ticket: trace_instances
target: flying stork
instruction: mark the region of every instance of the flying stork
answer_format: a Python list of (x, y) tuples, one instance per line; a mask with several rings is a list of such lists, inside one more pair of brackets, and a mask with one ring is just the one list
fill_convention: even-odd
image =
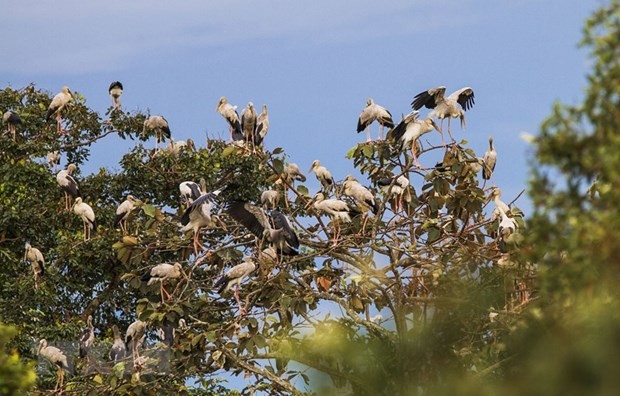
[(222, 96), (220, 99), (216, 108), (216, 111), (222, 115), (226, 120), (229, 124), (230, 128), (230, 142), (236, 141), (243, 140), (244, 136), (242, 130), (239, 115), (236, 110), (236, 106), (231, 105), (228, 101), (226, 97)]
[(56, 113), (57, 127), (57, 132), (60, 134), (64, 132), (61, 125), (62, 121), (62, 111), (68, 104), (73, 98), (72, 93), (68, 87), (64, 86), (59, 93), (54, 96), (49, 106), (47, 111), (45, 120), (48, 121), (54, 113)]
[(66, 170), (59, 171), (56, 178), (58, 183), (64, 192), (65, 200), (65, 210), (70, 210), (72, 198), (77, 198), (81, 196), (79, 188), (77, 183), (74, 177), (72, 176), (77, 168), (74, 164), (69, 164)]
[(73, 209), (75, 214), (81, 217), (83, 221), (84, 241), (89, 240), (91, 235), (91, 230), (94, 232), (97, 228), (97, 223), (95, 219), (95, 215), (93, 210), (91, 206), (84, 202), (81, 197), (77, 197)]
[(379, 139), (383, 139), (383, 127), (393, 128), (394, 124), (390, 112), (385, 108), (373, 102), (373, 99), (369, 98), (365, 107), (358, 118), (357, 131), (359, 133), (366, 130), (367, 142), (371, 142), (370, 134), (368, 127), (376, 120), (381, 125)]
[(7, 127), (7, 131), (11, 133), (12, 135), (13, 141), (16, 141), (16, 127), (17, 125), (22, 123), (22, 120), (18, 113), (14, 112), (15, 111), (7, 110), (3, 115), (3, 121), (6, 123)]
[(414, 110), (418, 110), (423, 107), (434, 110), (430, 112), (429, 116), (441, 119), (441, 122), (439, 130), (442, 138), (442, 143), (445, 147), (443, 136), (443, 119), (448, 118), (448, 132), (453, 141), (455, 141), (451, 134), (450, 127), (450, 119), (460, 117), (461, 121), (461, 127), (465, 129), (465, 111), (469, 110), (474, 104), (474, 92), (472, 88), (466, 87), (460, 89), (454, 92), (447, 97), (445, 97), (446, 86), (440, 86), (419, 93), (414, 98), (411, 104)]
[(244, 278), (250, 275), (256, 268), (255, 262), (250, 257), (243, 262), (237, 265), (228, 270), (214, 285), (214, 287), (219, 288), (217, 293), (221, 295), (232, 287), (236, 283), (236, 287), (234, 295), (239, 308), (240, 316), (246, 313), (245, 308), (241, 306), (241, 303), (239, 297), (239, 292), (240, 284)]
[(121, 103), (120, 102), (120, 98), (123, 92), (123, 86), (121, 82), (119, 81), (115, 81), (110, 84), (109, 89), (109, 94), (112, 100), (112, 106), (113, 106), (115, 110), (119, 108), (120, 108)]

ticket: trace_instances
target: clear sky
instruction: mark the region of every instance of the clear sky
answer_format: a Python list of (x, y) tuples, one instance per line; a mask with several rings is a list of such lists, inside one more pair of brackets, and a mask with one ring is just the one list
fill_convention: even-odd
[[(277, 1), (136, 1), (110, 0), (106, 2), (7, 0), (0, 20), (3, 38), (0, 42), (0, 84), (17, 88), (32, 82), (54, 94), (65, 84), (84, 95), (88, 105), (103, 113), (111, 103), (106, 91), (110, 81), (121, 80), (126, 88), (122, 101), (125, 110), (143, 109), (167, 117), (176, 140), (192, 137), (199, 145), (206, 136), (228, 138), (227, 124), (215, 110), (219, 97), (224, 95), (241, 110), (248, 101), (269, 106), (271, 126), (266, 144), (268, 148), (282, 147), (305, 172), (314, 159), (321, 159), (338, 180), (353, 170), (345, 155), (348, 149), (365, 138), (355, 131), (357, 119), (369, 96), (390, 110), (396, 119), (410, 111), (410, 103), (415, 93), (444, 84), (448, 93), (467, 85), (475, 90), (476, 104), (467, 114), (467, 129), (453, 128), (454, 136), (467, 138), (480, 157), (485, 151), (489, 134), (495, 136), (498, 159), (495, 182), (502, 188), (507, 201), (525, 187), (527, 146), (519, 137), (521, 131), (536, 133), (541, 122), (549, 113), (554, 99), (576, 104), (582, 96), (588, 64), (586, 51), (577, 49), (584, 20), (600, 2), (579, 0), (523, 0), (501, 1), (466, 0), (352, 1), (315, 0), (311, 2)], [(110, 139), (96, 148), (85, 172), (104, 166), (114, 168), (127, 148)], [(421, 158), (422, 165), (431, 166), (435, 162)], [(371, 126), (372, 137), (377, 137), (377, 124)], [(429, 139), (438, 145), (438, 136)]]

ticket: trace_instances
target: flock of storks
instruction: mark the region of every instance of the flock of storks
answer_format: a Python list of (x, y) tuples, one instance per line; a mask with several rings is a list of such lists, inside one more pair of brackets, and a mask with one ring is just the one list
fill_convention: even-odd
[[(359, 116), (357, 132), (366, 131), (367, 141), (371, 141), (369, 127), (375, 120), (381, 125), (379, 138), (383, 140), (383, 127), (391, 128), (390, 140), (402, 151), (411, 150), (414, 165), (420, 167), (417, 156), (419, 137), (433, 130), (440, 132), (443, 146), (443, 120), (448, 119), (448, 132), (453, 140), (450, 130), (450, 118), (461, 118), (461, 127), (465, 127), (465, 112), (474, 105), (474, 91), (467, 86), (445, 97), (445, 87), (437, 87), (420, 93), (414, 97), (412, 104), (413, 111), (405, 116), (398, 124), (394, 124), (390, 112), (370, 99)], [(275, 190), (267, 190), (261, 194), (261, 206), (241, 201), (227, 201), (223, 211), (257, 237), (259, 254), (275, 262), (279, 255), (297, 255), (300, 243), (297, 233), (285, 215), (277, 209), (280, 193)], [(316, 160), (311, 168), (322, 188), (306, 206), (307, 210), (312, 209), (331, 218), (333, 229), (333, 245), (337, 244), (340, 236), (340, 223), (350, 223), (354, 216), (370, 211), (377, 214), (379, 206), (373, 194), (352, 176), (346, 176), (340, 191), (349, 199), (328, 198), (336, 183), (330, 172)], [(213, 225), (218, 196), (224, 189), (207, 192), (203, 179), (200, 184), (192, 181), (180, 182), (179, 191), (187, 204), (181, 219), (181, 232), (193, 232), (193, 250), (197, 257), (199, 250), (208, 251), (200, 241), (200, 230)], [(269, 120), (266, 104), (262, 108), (262, 113), (258, 115), (252, 102), (248, 103), (239, 116), (235, 106), (231, 105), (225, 97), (221, 97), (216, 109), (229, 123), (231, 142), (257, 147), (262, 144), (269, 128)], [(65, 210), (71, 210), (83, 220), (83, 238), (87, 241), (98, 226), (93, 208), (82, 200), (78, 183), (73, 175), (76, 169), (75, 164), (69, 164), (67, 168), (59, 171), (56, 178), (65, 195)], [(214, 284), (220, 295), (236, 284), (235, 297), (241, 315), (245, 312), (239, 299), (239, 283), (256, 269), (256, 260), (248, 258), (243, 262), (231, 268)], [(165, 281), (186, 277), (180, 263), (162, 263), (147, 270), (141, 278), (150, 285), (159, 281), (162, 303), (173, 298), (163, 285)], [(402, 198), (410, 184), (405, 174), (388, 179), (380, 180), (378, 184), (386, 189), (386, 196), (393, 198), (397, 214), (402, 211)], [(62, 127), (62, 111), (73, 100), (72, 92), (67, 86), (53, 97), (46, 114), (46, 121), (56, 114), (58, 134), (66, 133)], [(59, 373), (56, 387), (62, 386), (63, 376), (62, 370), (70, 367), (69, 359), (60, 349), (47, 345), (47, 340), (41, 339), (38, 352), (58, 366)], [(118, 206), (113, 226), (126, 235), (129, 216), (138, 207), (139, 200), (130, 195)], [(31, 263), (36, 289), (46, 271), (43, 253), (26, 242), (24, 259)], [(496, 208), (493, 217), (501, 217), (500, 230), (514, 231), (518, 223), (508, 215), (510, 208), (499, 199), (499, 188), (494, 188), (492, 195)], [(134, 361), (139, 358), (138, 346), (143, 339), (147, 324), (139, 319), (126, 329), (125, 342), (130, 342)], [(155, 130), (156, 144), (162, 140), (171, 138), (170, 128), (164, 116), (152, 115), (145, 120), (143, 128)], [(305, 177), (295, 163), (288, 163), (276, 183), (283, 187), (285, 192), (296, 180), (305, 181)], [(489, 149), (479, 163), (485, 180), (489, 180), (495, 167), (496, 155), (491, 136)], [(90, 315), (80, 341), (80, 356), (86, 356), (89, 347), (94, 344), (94, 327)], [(115, 362), (126, 356), (126, 349), (118, 328), (113, 326), (114, 342), (109, 358)], [(8, 110), (2, 118), (15, 141), (16, 127), (22, 122), (18, 113)], [(116, 80), (109, 88), (113, 109), (119, 109), (124, 86)], [(50, 166), (59, 164), (59, 152), (51, 152), (47, 158)], [(419, 110), (424, 107), (431, 109), (426, 118), (418, 118)], [(442, 121), (439, 127), (434, 119)], [(186, 326), (183, 319), (179, 326)]]

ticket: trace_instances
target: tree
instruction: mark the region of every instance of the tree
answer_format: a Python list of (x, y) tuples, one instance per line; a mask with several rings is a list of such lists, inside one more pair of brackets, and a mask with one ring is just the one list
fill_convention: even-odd
[(0, 394), (7, 395), (24, 393), (31, 389), (35, 383), (36, 379), (36, 375), (32, 366), (21, 361), (18, 353), (14, 350), (7, 350), (7, 345), (12, 338), (17, 334), (17, 330), (13, 327), (0, 324)]
[[(502, 342), (531, 295), (531, 268), (517, 263), (523, 215), (515, 205), (503, 212), (489, 204), (494, 187), (484, 187), (478, 177), (482, 164), (465, 140), (445, 148), (430, 145), (419, 153), (422, 161), (435, 155), (440, 163), (426, 170), (414, 166), (410, 155), (388, 140), (357, 145), (348, 152), (353, 164), (364, 176), (361, 180), (377, 199), (376, 215), (358, 214), (350, 224), (340, 224), (340, 237), (333, 244), (334, 222), (314, 210), (309, 189), (286, 175), (287, 158), (281, 147), (270, 151), (209, 140), (206, 147), (152, 151), (139, 142), (123, 156), (118, 173), (103, 169), (91, 175), (76, 174), (83, 200), (93, 207), (99, 226), (91, 240), (83, 241), (81, 219), (64, 209), (63, 194), (43, 159), (48, 151), (58, 150), (79, 169), (88, 159), (90, 146), (111, 134), (144, 142), (156, 132), (142, 128), (147, 114), (108, 109), (105, 120), (86, 106), (86, 101), (76, 92), (74, 102), (63, 112), (66, 134), (58, 135), (55, 125), (42, 122), (50, 97), (33, 86), (0, 92), (0, 105), (22, 114), (15, 143), (9, 135), (2, 137), (0, 207), (0, 253), (6, 262), (0, 276), (0, 316), (21, 331), (14, 344), (22, 356), (34, 358), (33, 341), (45, 338), (75, 358), (78, 338), (88, 316), (93, 315), (97, 342), (88, 359), (76, 359), (76, 368), (65, 389), (77, 394), (92, 392), (123, 394), (170, 393), (196, 394), (233, 393), (222, 381), (223, 372), (251, 379), (243, 393), (297, 394), (311, 392), (317, 381), (330, 378), (320, 392), (359, 394), (408, 394), (416, 387), (431, 393), (454, 388), (459, 381), (475, 387), (504, 359)], [(280, 209), (299, 233), (302, 247), (299, 255), (278, 254), (275, 258), (261, 252), (265, 244), (226, 214), (226, 203), (239, 200), (257, 203), (263, 189), (276, 188), (281, 196)], [(179, 182), (204, 178), (208, 192), (226, 186), (219, 199), (223, 207), (213, 225), (200, 234), (205, 250), (194, 253), (191, 234), (181, 235), (178, 223), (185, 209), (178, 192)], [(123, 330), (138, 318), (147, 323), (146, 339), (139, 352), (146, 360), (128, 358), (115, 365), (107, 359), (114, 324)], [(254, 256), (259, 267), (241, 288), (241, 301), (248, 314), (241, 314), (229, 293), (219, 296), (212, 288), (224, 270), (240, 262), (244, 256)], [(140, 279), (147, 269), (159, 263), (181, 262), (187, 278), (166, 285), (174, 298), (162, 302), (159, 291)], [(36, 289), (30, 269), (22, 260), (25, 241), (43, 252), (47, 265), (43, 280)], [(413, 183), (404, 190), (402, 210), (378, 185), (381, 179), (405, 174)], [(128, 193), (139, 199), (128, 221), (128, 236), (111, 227), (116, 208)], [(40, 377), (37, 388), (41, 393), (53, 386), (53, 371)], [(157, 329), (176, 329), (169, 346), (157, 339)], [(359, 212), (368, 212), (363, 204), (348, 203)], [(336, 195), (342, 197), (343, 185), (337, 184)], [(513, 226), (498, 229), (504, 219)], [(336, 307), (340, 315), (325, 314)], [(313, 380), (318, 371), (328, 376)]]

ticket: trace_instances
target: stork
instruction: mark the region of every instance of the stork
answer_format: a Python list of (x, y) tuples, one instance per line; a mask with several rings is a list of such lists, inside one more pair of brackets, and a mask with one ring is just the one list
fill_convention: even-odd
[(124, 201), (118, 206), (116, 211), (113, 226), (115, 228), (120, 226), (122, 235), (127, 235), (127, 223), (130, 213), (135, 209), (135, 205), (137, 201), (135, 197), (129, 194)]
[(393, 128), (394, 124), (390, 112), (385, 108), (373, 102), (373, 99), (369, 98), (365, 107), (358, 118), (357, 131), (359, 133), (366, 129), (367, 142), (371, 142), (370, 133), (368, 128), (375, 120), (381, 125), (380, 130), (379, 139), (383, 139), (383, 127)]
[(302, 182), (306, 182), (306, 176), (301, 173), (299, 166), (295, 163), (290, 163), (286, 165), (280, 178), (275, 184), (280, 184), (285, 183), (284, 188), (286, 189), (288, 185), (292, 185), (296, 179), (297, 180)]
[(263, 103), (261, 112), (258, 117), (254, 141), (256, 145), (261, 145), (264, 141), (264, 139), (268, 131), (269, 127), (269, 118), (268, 114), (267, 105)]
[(61, 159), (61, 155), (59, 151), (55, 150), (57, 151), (48, 152), (46, 156), (46, 157), (48, 164), (53, 171), (56, 172)]
[(16, 142), (16, 127), (17, 125), (22, 123), (22, 120), (18, 113), (14, 112), (15, 111), (7, 110), (3, 115), (3, 121), (6, 123), (7, 127), (7, 131), (11, 133), (14, 142), (15, 140)]
[(84, 241), (89, 240), (91, 235), (91, 230), (96, 232), (97, 225), (94, 212), (91, 206), (84, 202), (81, 197), (77, 197), (73, 209), (75, 214), (81, 217), (83, 221)]
[(483, 178), (485, 181), (490, 179), (493, 175), (494, 169), (496, 164), (497, 154), (494, 148), (494, 141), (493, 136), (489, 136), (489, 149), (485, 153), (482, 160), (483, 165), (482, 170)]
[(59, 171), (56, 177), (58, 183), (64, 192), (65, 200), (65, 210), (70, 210), (72, 198), (78, 198), (81, 196), (79, 188), (77, 183), (73, 176), (72, 176), (77, 168), (74, 164), (69, 164), (66, 170)]
[(314, 160), (309, 172), (314, 172), (317, 179), (320, 183), (325, 191), (329, 191), (336, 184), (331, 174), (328, 169), (321, 165), (319, 160)]
[(287, 218), (279, 210), (273, 210), (269, 215), (261, 208), (243, 201), (232, 201), (227, 203), (226, 211), (234, 220), (245, 227), (261, 241), (264, 236), (275, 247), (278, 252), (288, 255), (294, 255), (299, 254), (297, 250), (300, 246), (299, 237)]
[[(211, 212), (217, 203), (217, 196), (225, 189), (216, 190), (210, 193), (204, 192), (201, 193), (200, 197), (193, 201), (191, 205), (187, 208), (182, 216), (181, 221), (182, 226), (181, 231), (184, 232), (191, 230), (193, 231), (193, 239), (194, 255), (198, 252), (200, 229), (203, 227), (208, 227), (212, 225), (213, 221), (213, 216)], [(206, 251), (206, 249), (201, 245), (201, 250)]]
[(202, 178), (199, 184), (192, 181), (186, 181), (179, 184), (179, 190), (183, 199), (184, 199), (186, 204), (186, 208), (189, 207), (192, 202), (197, 199), (201, 196), (202, 192), (206, 188), (205, 186), (206, 182)]
[(216, 111), (222, 115), (226, 120), (229, 124), (230, 128), (230, 142), (236, 141), (243, 140), (244, 136), (242, 130), (239, 115), (236, 110), (236, 106), (231, 105), (228, 101), (226, 97), (222, 96), (220, 99), (216, 108)]
[(113, 333), (114, 341), (109, 353), (109, 359), (115, 363), (125, 358), (127, 353), (127, 348), (121, 337), (120, 332), (117, 325), (113, 325), (112, 329)]
[(145, 322), (138, 319), (130, 324), (126, 331), (125, 338), (125, 342), (129, 344), (132, 352), (132, 357), (134, 361), (139, 357), (138, 348), (141, 338), (145, 335), (146, 327), (146, 322)]
[(360, 205), (367, 210), (370, 209), (375, 214), (377, 214), (379, 210), (379, 206), (377, 203), (375, 198), (372, 194), (367, 188), (363, 186), (352, 176), (348, 175), (345, 179), (343, 184), (344, 190), (344, 194), (352, 198)]
[(152, 115), (144, 121), (144, 123), (142, 135), (144, 136), (147, 129), (154, 130), (156, 139), (155, 144), (155, 149), (159, 148), (158, 147), (158, 143), (171, 138), (171, 132), (168, 121), (162, 116), (158, 115)]
[(69, 372), (73, 371), (72, 370), (72, 363), (65, 353), (58, 348), (52, 346), (48, 346), (46, 339), (40, 339), (38, 349), (37, 351), (38, 355), (44, 357), (57, 366), (58, 371), (56, 384), (55, 385), (54, 392), (63, 387), (64, 381), (64, 375), (63, 368)]
[(493, 187), (491, 191), (490, 199), (495, 203), (495, 208), (491, 216), (491, 221), (495, 221), (496, 217), (500, 216), (500, 211), (503, 211), (505, 213), (510, 213), (510, 207), (506, 203), (501, 200), (501, 190), (497, 187)]
[(346, 223), (350, 223), (353, 217), (362, 213), (357, 208), (350, 206), (347, 202), (337, 199), (326, 199), (323, 192), (318, 192), (313, 199), (308, 205), (307, 207), (311, 206), (320, 214), (325, 214), (329, 216), (333, 223), (334, 232), (333, 233), (333, 245), (336, 245), (340, 235), (340, 222)]
[(38, 284), (45, 271), (45, 263), (43, 255), (40, 250), (31, 246), (29, 242), (25, 242), (25, 249), (24, 260), (30, 262), (33, 273), (35, 288), (36, 289), (38, 288)]
[(114, 110), (119, 109), (121, 104), (120, 102), (120, 98), (123, 92), (123, 86), (121, 82), (119, 81), (115, 81), (110, 84), (109, 89), (109, 94), (112, 100), (112, 105), (114, 109)]
[(252, 102), (248, 102), (247, 106), (243, 110), (241, 113), (241, 123), (244, 136), (246, 144), (252, 143), (253, 146), (255, 143), (255, 135), (257, 123), (257, 113)]
[(447, 97), (445, 95), (446, 86), (439, 86), (417, 94), (411, 104), (414, 110), (418, 110), (424, 106), (429, 109), (433, 109), (429, 116), (441, 119), (441, 122), (439, 130), (442, 138), (442, 144), (446, 146), (443, 137), (443, 119), (448, 118), (448, 132), (453, 141), (455, 141), (451, 134), (450, 127), (450, 119), (460, 117), (461, 121), (461, 127), (465, 129), (465, 111), (469, 110), (474, 104), (474, 92), (472, 88), (466, 87), (460, 89), (454, 92)]
[(172, 300), (172, 295), (164, 288), (163, 282), (167, 280), (177, 279), (183, 276), (185, 276), (182, 269), (182, 265), (178, 262), (172, 264), (165, 263), (159, 264), (151, 268), (144, 273), (141, 278), (142, 281), (147, 281), (147, 286), (149, 286), (156, 282), (160, 282), (160, 293), (163, 304), (164, 302), (164, 292), (168, 297), (168, 301)]
[(398, 177), (391, 177), (385, 178), (378, 180), (377, 184), (385, 190), (388, 197), (393, 196), (395, 200), (394, 207), (397, 207), (396, 211), (399, 212), (402, 210), (402, 203), (403, 197), (408, 190), (408, 186), (410, 185), (409, 179), (403, 175), (399, 175)]
[(391, 132), (391, 139), (399, 145), (400, 151), (404, 151), (410, 146), (414, 161), (414, 165), (420, 168), (422, 167), (418, 160), (416, 152), (416, 145), (419, 138), (423, 135), (435, 129), (439, 130), (435, 122), (431, 117), (421, 120), (417, 118), (418, 113), (417, 111), (413, 111), (403, 118)]
[(278, 191), (274, 190), (265, 190), (261, 195), (261, 205), (262, 203), (264, 209), (274, 209), (277, 207), (279, 200), (280, 196)]
[(255, 262), (250, 257), (247, 260), (231, 268), (215, 283), (214, 287), (219, 288), (217, 293), (221, 295), (231, 288), (233, 284), (236, 284), (235, 294), (234, 292), (235, 299), (238, 305), (240, 314), (242, 315), (246, 313), (245, 308), (241, 306), (241, 303), (239, 297), (239, 292), (240, 284), (244, 278), (250, 275), (256, 268)]
[(94, 344), (95, 339), (94, 328), (92, 321), (93, 320), (92, 315), (89, 315), (87, 319), (87, 325), (83, 330), (80, 336), (79, 341), (79, 358), (86, 358), (91, 348)]
[(64, 86), (59, 93), (54, 96), (49, 106), (47, 111), (45, 120), (48, 121), (55, 112), (56, 114), (57, 128), (57, 132), (60, 134), (64, 132), (61, 125), (62, 121), (62, 111), (69, 103), (73, 98), (72, 92), (70, 90), (67, 86)]
[[(172, 155), (175, 156), (179, 154), (181, 150), (187, 149), (193, 146), (190, 146), (193, 145), (193, 141), (189, 138), (187, 142), (183, 140), (175, 141), (171, 136), (168, 146), (166, 147), (166, 151)], [(191, 141), (191, 145), (190, 144)]]

